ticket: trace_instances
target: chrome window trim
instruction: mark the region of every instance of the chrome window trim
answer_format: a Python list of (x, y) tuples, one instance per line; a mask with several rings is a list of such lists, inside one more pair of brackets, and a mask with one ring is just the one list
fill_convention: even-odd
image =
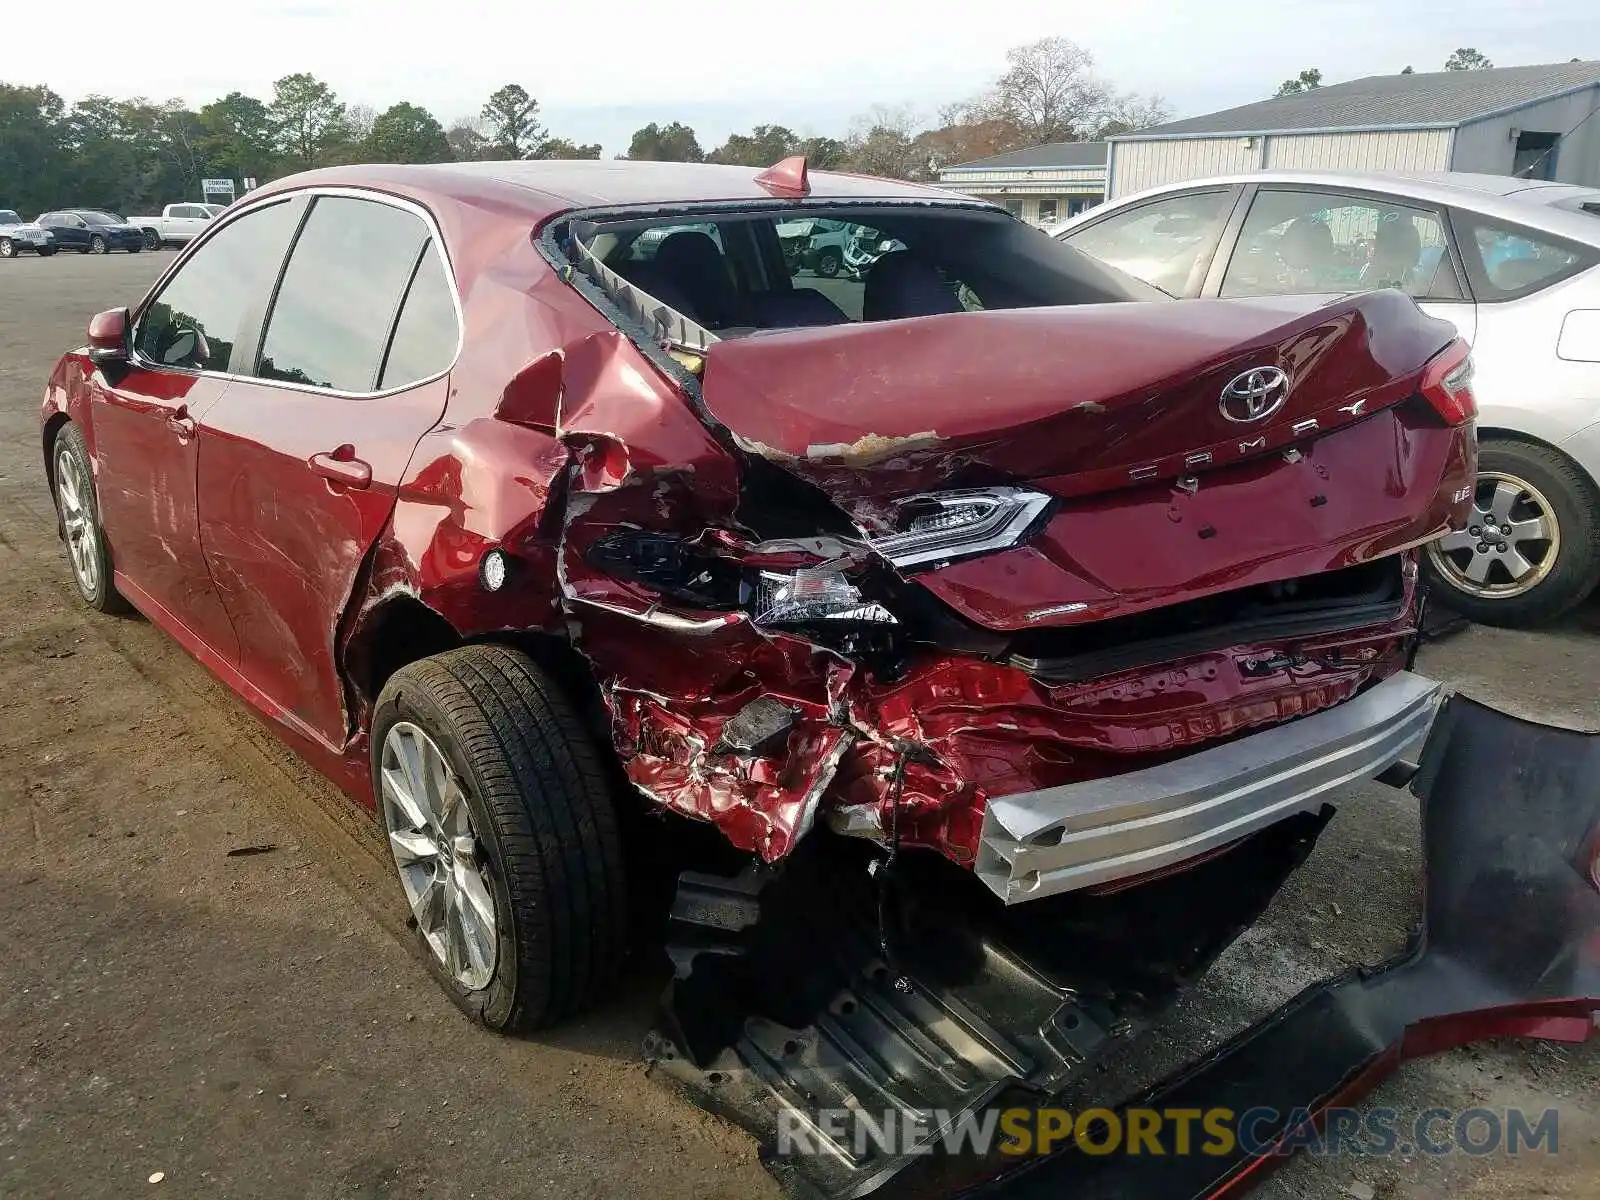
[[(209, 227), (162, 275), (134, 311), (129, 341), (130, 357), (134, 364), (147, 369), (254, 384), (296, 392), (350, 399), (386, 398), (435, 382), (449, 375), (458, 363), (465, 344), (465, 319), (453, 263), (439, 224), (427, 208), (411, 200), (373, 189), (349, 185), (313, 185), (271, 193), (226, 214), (212, 219)], [(457, 333), (456, 346), (448, 365), (438, 372), (403, 385), (380, 390), (358, 392), (263, 378), (255, 375), (181, 367), (153, 362), (139, 354), (136, 347), (138, 328), (150, 308), (173, 277), (221, 231), (234, 222), (277, 203), (290, 202), (302, 196), (310, 200), (323, 196), (352, 198), (382, 203), (420, 217), (428, 230), (430, 249), (441, 256), (456, 318)], [(310, 203), (278, 264), (268, 308), (263, 314), (260, 335), (264, 339), (281, 278), (314, 205)], [(391, 337), (405, 299), (403, 294), (390, 329)], [(407, 293), (416, 274), (415, 268), (406, 285)]]

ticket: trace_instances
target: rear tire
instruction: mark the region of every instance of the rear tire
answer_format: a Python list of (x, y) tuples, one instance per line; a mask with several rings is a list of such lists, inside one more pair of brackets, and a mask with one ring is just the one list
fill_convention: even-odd
[(816, 273), (823, 278), (833, 278), (838, 275), (841, 263), (841, 257), (837, 251), (829, 249), (821, 252), (816, 262)]
[(1471, 536), (1442, 539), (1428, 547), (1422, 561), (1434, 598), (1455, 611), (1484, 624), (1528, 629), (1552, 622), (1583, 602), (1600, 582), (1600, 492), (1572, 461), (1552, 447), (1500, 439), (1485, 441), (1479, 451), (1480, 481), (1470, 528), (1486, 532), (1484, 520), (1506, 525), (1506, 514), (1493, 515), (1494, 495), (1499, 487), (1523, 493), (1509, 512), (1510, 523), (1520, 526), (1543, 520), (1551, 536), (1528, 542), (1525, 557), (1535, 568), (1518, 581), (1499, 566), (1491, 565), (1483, 581), (1474, 581), (1470, 576), (1476, 560), (1480, 568), (1488, 561), (1474, 548), (1478, 544), (1491, 546), (1488, 556), (1491, 560), (1503, 537), (1511, 550), (1521, 550), (1513, 532), (1494, 536), (1468, 547)]
[[(534, 1029), (559, 1021), (590, 1004), (613, 977), (625, 945), (627, 918), (621, 837), (611, 789), (598, 751), (572, 705), (527, 655), (500, 645), (469, 645), (410, 664), (391, 676), (376, 704), (371, 736), (374, 791), (429, 970), (462, 1011), (488, 1028), (508, 1032)], [(450, 817), (434, 820), (427, 815), (431, 800), (409, 804), (432, 778)], [(408, 774), (410, 763), (429, 761), (437, 754), (444, 770)], [(492, 919), (482, 918), (484, 895), (492, 900)], [(426, 894), (436, 881), (441, 893), (430, 902)], [(451, 937), (459, 937), (460, 949), (452, 958)]]
[(0, 258), (11, 258), (16, 256), (16, 249), (14, 244), (10, 238), (0, 238)]
[(108, 253), (108, 245), (103, 237), (99, 235), (94, 235), (91, 239), (89, 246), (89, 251), (94, 254), (99, 255), (104, 255)]

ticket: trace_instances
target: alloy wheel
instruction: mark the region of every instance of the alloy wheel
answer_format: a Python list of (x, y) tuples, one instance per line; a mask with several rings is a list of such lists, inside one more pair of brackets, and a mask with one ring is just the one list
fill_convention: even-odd
[(1467, 528), (1447, 535), (1427, 547), (1433, 567), (1452, 586), (1469, 595), (1492, 599), (1504, 599), (1525, 594), (1544, 580), (1556, 564), (1561, 546), (1560, 528), (1551, 505), (1543, 493), (1523, 478), (1500, 472), (1484, 472), (1479, 475), (1474, 507)]
[(390, 847), (417, 925), (427, 944), (452, 978), (467, 991), (483, 990), (493, 978), (498, 948), (498, 918), (483, 851), (473, 829), (463, 787), (442, 751), (427, 733), (412, 722), (400, 721), (385, 734), (380, 764), (382, 809)]
[(5, 258), (14, 257), (16, 254), (15, 246), (11, 239), (7, 238), (0, 238), (0, 258)]
[(146, 229), (142, 236), (143, 244), (146, 249), (154, 251), (160, 249), (161, 245), (161, 238), (152, 230)]
[(89, 482), (85, 479), (76, 457), (64, 447), (58, 454), (56, 464), (56, 485), (58, 502), (75, 578), (85, 596), (92, 597), (98, 592), (100, 584), (99, 551), (99, 532), (89, 504)]
[(91, 240), (90, 247), (91, 253), (101, 255), (108, 253), (108, 246), (104, 238), (97, 235)]

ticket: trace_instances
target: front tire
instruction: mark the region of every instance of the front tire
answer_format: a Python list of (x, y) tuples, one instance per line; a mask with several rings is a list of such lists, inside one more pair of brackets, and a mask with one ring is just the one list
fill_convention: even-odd
[(13, 242), (10, 238), (0, 238), (0, 258), (10, 258), (15, 257), (17, 253), (16, 248)]
[(98, 255), (104, 255), (108, 253), (108, 245), (104, 238), (99, 235), (94, 235), (91, 239), (89, 246), (89, 252)]
[(816, 273), (823, 278), (833, 278), (838, 275), (841, 264), (841, 258), (837, 251), (829, 249), (822, 251), (818, 257), (816, 267)]
[(592, 1002), (614, 974), (626, 941), (626, 901), (621, 838), (611, 790), (597, 749), (570, 702), (526, 655), (502, 645), (470, 645), (410, 664), (391, 677), (376, 703), (371, 738), (374, 793), (428, 969), (462, 1011), (490, 1029), (509, 1032), (540, 1028), (573, 1014)]
[(144, 229), (142, 235), (142, 243), (144, 248), (152, 251), (159, 250), (162, 244), (162, 240), (159, 234), (153, 229)]
[(1478, 485), (1468, 528), (1429, 544), (1423, 563), (1435, 599), (1479, 623), (1528, 629), (1553, 621), (1583, 602), (1600, 582), (1600, 495), (1591, 481), (1568, 458), (1550, 447), (1496, 439), (1480, 447)]
[(61, 429), (52, 446), (52, 476), (60, 533), (67, 546), (73, 577), (84, 600), (91, 608), (104, 613), (129, 612), (129, 606), (115, 588), (111, 558), (99, 519), (92, 464), (78, 425), (68, 423)]
[(57, 254), (57, 247), (45, 247), (37, 250), (37, 254), (41, 257), (48, 257)]

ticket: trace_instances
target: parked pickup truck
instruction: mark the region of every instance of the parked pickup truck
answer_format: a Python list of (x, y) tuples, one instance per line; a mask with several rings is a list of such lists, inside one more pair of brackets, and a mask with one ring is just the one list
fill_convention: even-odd
[(153, 250), (163, 246), (187, 243), (202, 233), (219, 208), (215, 206), (196, 203), (175, 203), (166, 205), (161, 216), (133, 216), (126, 219), (142, 231), (145, 248)]

